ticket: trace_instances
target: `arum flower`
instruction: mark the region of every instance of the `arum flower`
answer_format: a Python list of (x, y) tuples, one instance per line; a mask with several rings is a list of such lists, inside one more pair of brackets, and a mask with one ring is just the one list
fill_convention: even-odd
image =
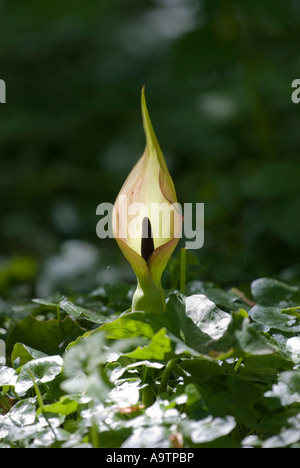
[(143, 154), (128, 176), (115, 202), (113, 213), (113, 234), (120, 248), (134, 270), (138, 281), (137, 288), (133, 297), (132, 306), (133, 311), (144, 311), (154, 313), (164, 312), (165, 304), (165, 298), (161, 283), (162, 274), (178, 242), (181, 233), (182, 219), (180, 206), (177, 202), (175, 188), (152, 126), (146, 104), (144, 88), (143, 87), (141, 103), (143, 122), (146, 140), (146, 147)]

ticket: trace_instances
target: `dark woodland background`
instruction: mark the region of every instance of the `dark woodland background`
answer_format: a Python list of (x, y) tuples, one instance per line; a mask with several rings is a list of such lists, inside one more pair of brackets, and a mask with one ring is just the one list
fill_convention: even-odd
[(0, 158), (1, 215), (0, 244), (0, 293), (1, 297), (45, 296), (57, 291), (88, 291), (104, 283), (132, 278), (131, 270), (113, 239), (101, 240), (96, 237), (96, 208), (100, 202), (113, 202), (125, 178), (143, 152), (145, 143), (140, 110), (140, 91), (144, 84), (151, 118), (176, 188), (179, 202), (201, 202), (205, 204), (205, 245), (195, 253), (200, 263), (197, 278), (226, 285), (240, 285), (260, 276), (271, 276), (294, 282), (300, 279), (299, 241), (300, 235), (300, 170), (299, 159), (300, 137), (300, 106), (291, 102), (291, 82), (300, 76), (300, 2), (296, 0), (95, 0), (83, 1), (33, 0), (21, 1), (1, 0), (0, 5), (0, 76), (7, 84), (7, 104), (0, 104)]

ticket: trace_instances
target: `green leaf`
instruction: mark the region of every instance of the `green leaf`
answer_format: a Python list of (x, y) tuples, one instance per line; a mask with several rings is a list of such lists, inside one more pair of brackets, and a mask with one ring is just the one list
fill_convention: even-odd
[(17, 376), (18, 377), (16, 372), (13, 368), (2, 365), (4, 366), (0, 366), (0, 387), (5, 386), (15, 386), (17, 380)]
[(11, 360), (14, 366), (18, 366), (16, 367), (22, 366), (29, 361), (33, 359), (40, 359), (38, 358), (46, 357), (46, 354), (40, 351), (34, 349), (21, 343), (16, 343), (14, 346), (11, 356)]
[(196, 358), (192, 359), (182, 360), (179, 365), (192, 376), (195, 381), (200, 383), (205, 381), (213, 376), (223, 375), (227, 374), (223, 367), (219, 365), (216, 361), (209, 360), (201, 358)]
[(231, 315), (219, 309), (213, 302), (209, 300), (203, 295), (194, 295), (186, 298), (186, 304), (187, 310), (185, 313), (184, 303), (177, 297), (177, 306), (175, 309), (178, 315), (176, 322), (180, 324), (180, 334), (184, 336), (184, 340), (187, 345), (204, 355), (221, 358), (222, 356), (226, 357), (226, 354), (235, 352), (236, 354), (245, 353), (261, 354), (272, 353), (275, 351), (265, 338), (253, 329), (250, 325), (249, 319), (242, 314), (232, 313)]
[(49, 307), (56, 307), (60, 304), (43, 298), (42, 299), (38, 298), (34, 298), (33, 300), (32, 298), (32, 302)]
[(282, 313), (280, 308), (276, 307), (266, 307), (259, 305), (255, 305), (249, 312), (249, 317), (256, 322), (257, 322), (264, 326), (264, 331), (269, 331), (267, 330), (274, 329), (279, 330), (285, 332), (295, 333), (300, 332), (300, 320), (294, 316), (290, 316), (284, 313)]
[(55, 354), (64, 349), (66, 345), (81, 335), (86, 331), (76, 322), (69, 317), (67, 317), (61, 321), (55, 319), (51, 320), (43, 321), (31, 315), (29, 315), (17, 323), (17, 325), (13, 328), (9, 334), (6, 342), (8, 351), (12, 351), (15, 343), (20, 342), (32, 348), (43, 352), (48, 355)]
[(167, 354), (169, 354), (172, 350), (171, 341), (167, 334), (167, 330), (163, 328), (155, 334), (151, 339), (150, 343), (146, 346), (142, 347), (138, 347), (137, 349), (132, 352), (127, 354), (127, 357), (144, 360), (161, 360), (165, 359)]
[(279, 379), (277, 383), (273, 385), (272, 390), (266, 392), (264, 397), (271, 398), (278, 398), (282, 406), (286, 406), (295, 403), (300, 403), (300, 370), (295, 370), (293, 371), (287, 371), (283, 372), (279, 375)]
[(269, 278), (260, 278), (253, 281), (251, 285), (251, 291), (252, 295), (256, 302), (263, 306), (271, 306), (278, 305), (285, 306), (289, 304), (300, 305), (300, 287), (290, 285), (278, 280)]
[(58, 308), (61, 309), (69, 315), (75, 318), (80, 318), (89, 320), (94, 323), (102, 323), (108, 320), (105, 316), (96, 311), (95, 311), (81, 307), (75, 304), (65, 297), (63, 297), (60, 301), (56, 302), (49, 301), (44, 299), (33, 299), (33, 302), (39, 304), (54, 308), (54, 309)]
[(191, 304), (189, 311), (191, 317), (190, 318), (186, 312), (185, 298), (181, 295), (177, 294), (171, 294), (168, 299), (166, 310), (165, 314), (162, 314), (156, 319), (158, 324), (158, 320), (167, 324), (167, 328), (178, 338), (184, 341), (185, 344), (199, 353), (204, 354), (208, 354), (210, 349), (211, 337), (202, 331), (199, 326), (200, 320), (198, 320), (199, 316), (199, 308), (197, 311), (197, 306), (201, 307), (198, 303), (194, 303), (194, 310)]
[(147, 338), (151, 338), (153, 336), (154, 332), (152, 327), (149, 323), (150, 319), (149, 315), (144, 312), (132, 312), (124, 314), (117, 319), (112, 322), (106, 323), (99, 328), (106, 333), (107, 338), (114, 339), (123, 339), (130, 338), (138, 336), (142, 336)]
[(273, 383), (276, 379), (279, 372), (285, 370), (293, 368), (293, 362), (284, 358), (281, 354), (276, 352), (273, 354), (247, 354), (243, 356), (243, 363), (244, 365), (239, 368), (240, 374), (247, 378), (254, 379), (259, 382)]
[(50, 356), (30, 361), (22, 367), (17, 379), (15, 390), (17, 394), (21, 394), (25, 392), (36, 384), (49, 382), (55, 379), (56, 376), (61, 372), (63, 364), (63, 359), (59, 356)]
[(43, 406), (43, 411), (40, 407), (38, 410), (38, 415), (42, 411), (44, 412), (42, 413), (56, 413), (62, 415), (67, 416), (73, 413), (77, 410), (78, 406), (78, 402), (73, 399), (68, 395), (63, 395), (57, 402)]
[(249, 319), (242, 315), (233, 313), (231, 322), (222, 338), (217, 341), (214, 348), (218, 351), (229, 349), (236, 350), (237, 354), (246, 353), (257, 355), (266, 354), (271, 354), (275, 352), (275, 348), (268, 342), (264, 336), (251, 327)]
[(262, 444), (262, 448), (285, 448), (290, 446), (294, 447), (299, 448), (300, 436), (300, 418), (298, 413), (297, 415), (292, 417), (288, 418), (285, 424), (281, 429), (279, 433), (271, 437), (267, 438)]
[(6, 415), (2, 416), (0, 414), (0, 438), (4, 438), (8, 436), (8, 439), (14, 439), (18, 441), (22, 440), (23, 436), (24, 435), (20, 433), (27, 427), (31, 427), (30, 434), (36, 432), (36, 428), (34, 425), (36, 418), (36, 408), (34, 398), (26, 398), (16, 403), (12, 408)]
[(215, 303), (202, 294), (187, 297), (185, 301), (186, 307), (186, 313), (187, 317), (190, 317), (200, 330), (208, 335), (211, 339), (216, 340), (220, 338), (225, 332), (228, 327), (231, 320), (231, 315), (219, 309), (218, 308)]
[(62, 389), (69, 393), (85, 392), (89, 398), (93, 398), (99, 401), (103, 401), (107, 395), (110, 388), (108, 379), (101, 365), (107, 361), (107, 353), (104, 348), (105, 344), (105, 335), (99, 331), (96, 333), (80, 339), (64, 354), (64, 374), (66, 378), (61, 385)]

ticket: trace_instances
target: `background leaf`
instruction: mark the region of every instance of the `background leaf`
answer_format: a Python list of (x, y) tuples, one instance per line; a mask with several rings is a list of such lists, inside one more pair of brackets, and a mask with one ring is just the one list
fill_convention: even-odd
[(286, 332), (295, 333), (300, 331), (300, 320), (293, 316), (290, 316), (282, 312), (280, 308), (276, 307), (266, 307), (258, 305), (250, 309), (249, 315), (252, 319), (264, 326), (265, 330), (273, 329), (277, 329)]
[(46, 321), (39, 320), (33, 316), (29, 315), (19, 322), (16, 325), (11, 331), (7, 340), (8, 353), (11, 351), (16, 342), (21, 342), (28, 346), (41, 351), (48, 355), (56, 353), (63, 352), (65, 346), (79, 335), (83, 334), (86, 331), (80, 325), (69, 317), (66, 317), (64, 320), (60, 321), (54, 319)]

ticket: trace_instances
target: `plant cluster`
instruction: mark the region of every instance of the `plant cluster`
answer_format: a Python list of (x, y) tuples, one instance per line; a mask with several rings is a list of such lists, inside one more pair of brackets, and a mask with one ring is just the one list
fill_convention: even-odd
[(185, 293), (174, 290), (166, 292), (167, 306), (161, 315), (129, 310), (134, 288), (125, 283), (106, 284), (87, 295), (41, 299), (22, 305), (3, 303), (0, 312), (1, 347), (0, 386), (0, 447), (60, 447), (188, 448), (195, 447), (300, 447), (300, 288), (269, 278), (261, 278), (252, 282), (251, 291), (225, 290), (212, 283), (194, 279), (184, 285)]

